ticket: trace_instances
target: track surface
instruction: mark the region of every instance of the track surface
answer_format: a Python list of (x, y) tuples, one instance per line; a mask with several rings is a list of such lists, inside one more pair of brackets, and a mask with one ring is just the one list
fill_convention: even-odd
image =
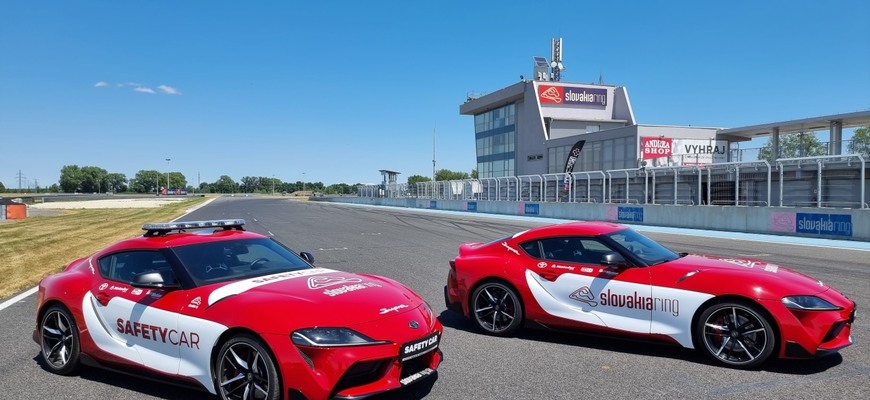
[[(446, 327), (441, 346), (446, 358), (435, 378), (374, 399), (567, 399), (686, 398), (755, 399), (810, 398), (865, 398), (870, 385), (870, 329), (862, 311), (870, 302), (870, 252), (672, 234), (646, 233), (675, 251), (758, 257), (808, 273), (838, 288), (859, 304), (858, 320), (853, 329), (855, 344), (828, 358), (808, 361), (774, 361), (759, 371), (742, 371), (712, 366), (694, 352), (671, 346), (591, 336), (524, 330), (515, 338), (496, 338), (478, 334), (470, 323), (444, 308), (442, 290), (450, 261), (461, 242), (492, 240), (546, 222), (490, 217), (477, 214), (448, 215), (415, 210), (353, 206), (279, 199), (221, 198), (183, 218), (193, 220), (241, 217), (247, 221), (246, 229), (273, 236), (295, 250), (313, 252), (317, 266), (340, 270), (373, 273), (397, 279), (421, 294), (432, 306)], [(111, 398), (138, 399), (212, 399), (207, 394), (106, 371), (86, 368), (76, 377), (60, 377), (42, 370), (37, 345), (30, 339), (34, 324), (34, 296), (30, 296), (0, 312), (0, 339), (4, 345), (0, 357), (0, 398), (43, 399), (55, 398), (78, 399)]]

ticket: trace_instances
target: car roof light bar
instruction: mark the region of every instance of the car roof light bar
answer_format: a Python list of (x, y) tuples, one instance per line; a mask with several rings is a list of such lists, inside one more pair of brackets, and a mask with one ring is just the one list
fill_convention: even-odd
[(245, 223), (244, 219), (227, 219), (223, 220), (186, 221), (163, 223), (144, 223), (141, 229), (146, 231), (145, 236), (152, 236), (163, 235), (172, 231), (181, 231), (197, 229), (222, 228), (225, 230), (242, 230)]

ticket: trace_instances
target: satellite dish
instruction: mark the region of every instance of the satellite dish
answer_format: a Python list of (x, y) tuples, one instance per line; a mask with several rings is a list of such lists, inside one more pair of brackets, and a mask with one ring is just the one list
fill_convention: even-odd
[(550, 65), (552, 68), (556, 68), (558, 64), (557, 63), (556, 61), (552, 61), (550, 64)]

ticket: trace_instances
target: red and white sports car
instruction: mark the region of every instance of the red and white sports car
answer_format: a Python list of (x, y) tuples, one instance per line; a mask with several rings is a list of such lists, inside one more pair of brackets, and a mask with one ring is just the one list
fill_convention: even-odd
[(410, 289), (388, 278), (313, 267), (310, 253), (297, 254), (270, 238), (243, 230), (244, 220), (208, 221), (144, 224), (144, 236), (121, 241), (92, 255), (72, 262), (61, 272), (43, 279), (39, 285), (34, 340), (40, 345), (45, 369), (60, 374), (72, 374), (80, 364), (96, 365), (160, 379), (167, 378), (200, 387), (225, 399), (302, 399), (357, 398), (401, 387), (433, 374), (442, 358), (439, 346), (443, 327), (424, 300)]
[(699, 350), (721, 365), (740, 368), (755, 368), (772, 356), (783, 358), (812, 358), (832, 353), (853, 343), (850, 334), (855, 315), (855, 303), (836, 290), (813, 278), (767, 262), (675, 253), (626, 226), (603, 222), (576, 222), (535, 228), (488, 243), (470, 243), (459, 246), (459, 254), (450, 264), (445, 294), (447, 307), (462, 313), (487, 334), (509, 336), (524, 324), (540, 327), (625, 335), (669, 342)]

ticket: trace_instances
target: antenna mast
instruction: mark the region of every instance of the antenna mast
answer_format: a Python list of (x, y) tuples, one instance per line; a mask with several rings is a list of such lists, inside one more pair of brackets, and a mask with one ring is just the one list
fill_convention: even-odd
[(550, 64), (552, 81), (557, 81), (557, 82), (561, 80), (561, 71), (565, 69), (564, 65), (562, 63), (562, 38), (553, 38), (551, 46), (551, 62)]

